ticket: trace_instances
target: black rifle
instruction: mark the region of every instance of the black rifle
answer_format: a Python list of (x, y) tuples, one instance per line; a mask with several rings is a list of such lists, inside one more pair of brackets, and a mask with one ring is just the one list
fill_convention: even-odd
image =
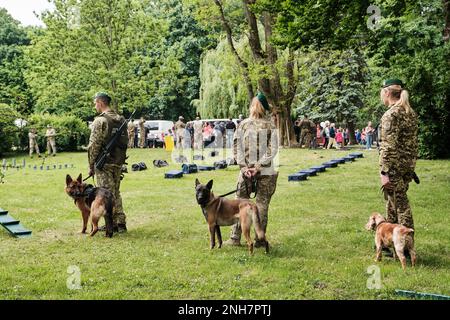
[(98, 156), (95, 163), (95, 168), (99, 170), (102, 170), (115, 145), (117, 141), (127, 127), (128, 123), (133, 117), (136, 111), (135, 109), (128, 120), (125, 120), (116, 132), (112, 137), (108, 143)]

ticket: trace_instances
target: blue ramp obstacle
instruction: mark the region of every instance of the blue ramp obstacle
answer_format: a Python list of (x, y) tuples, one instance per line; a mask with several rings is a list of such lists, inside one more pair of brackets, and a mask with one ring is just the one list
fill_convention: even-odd
[(326, 170), (326, 166), (320, 165), (322, 166), (315, 166), (311, 167), (312, 170), (316, 170), (316, 172), (325, 172)]
[(299, 171), (299, 173), (306, 174), (309, 176), (315, 176), (317, 175), (317, 171), (316, 170), (308, 169), (307, 170), (303, 170)]
[(359, 152), (355, 153), (352, 153), (348, 155), (350, 156), (354, 156), (356, 158), (363, 158), (363, 153)]
[(304, 173), (296, 173), (288, 176), (288, 181), (302, 181), (307, 180), (308, 175)]
[(13, 236), (17, 238), (20, 238), (31, 237), (32, 231), (31, 231), (27, 229), (21, 224), (20, 225), (20, 221), (16, 220), (11, 216), (7, 213), (9, 212), (0, 208), (0, 225), (1, 225)]
[(323, 165), (324, 166), (327, 168), (334, 168), (338, 166), (338, 163), (337, 162), (327, 161), (329, 162), (324, 162)]

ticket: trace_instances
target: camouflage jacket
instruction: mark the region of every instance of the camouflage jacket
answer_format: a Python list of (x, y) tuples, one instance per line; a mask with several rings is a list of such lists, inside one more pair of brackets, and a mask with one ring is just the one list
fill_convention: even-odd
[(117, 119), (123, 118), (112, 110), (110, 110), (103, 113), (96, 117), (91, 127), (92, 129), (89, 141), (88, 150), (88, 159), (90, 168), (94, 168), (96, 159), (102, 150), (108, 142), (109, 138), (108, 120), (102, 115), (106, 115), (112, 118)]
[(49, 138), (53, 138), (56, 136), (56, 132), (55, 129), (48, 129), (46, 132), (46, 137)]
[(186, 124), (182, 121), (180, 120), (176, 122), (174, 126), (176, 131), (180, 131), (185, 129), (186, 128)]
[(274, 174), (275, 170), (274, 159), (278, 152), (278, 138), (276, 126), (266, 119), (251, 119), (249, 118), (242, 121), (235, 132), (234, 136), (233, 151), (234, 157), (241, 169), (247, 167), (251, 168), (254, 167), (263, 175), (269, 175)]
[(384, 114), (381, 120), (381, 140), (379, 162), (381, 172), (385, 172), (390, 176), (402, 175), (414, 172), (418, 151), (418, 121), (416, 113), (414, 111), (407, 113), (400, 107), (393, 106)]

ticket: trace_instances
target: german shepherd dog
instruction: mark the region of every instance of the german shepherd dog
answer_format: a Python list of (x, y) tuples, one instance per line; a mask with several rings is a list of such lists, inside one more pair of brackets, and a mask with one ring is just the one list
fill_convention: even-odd
[(105, 216), (106, 232), (106, 237), (113, 237), (113, 218), (114, 196), (108, 189), (93, 186), (82, 182), (82, 175), (80, 174), (76, 180), (73, 180), (70, 175), (66, 175), (66, 184), (65, 191), (70, 197), (74, 199), (74, 202), (81, 212), (83, 223), (82, 234), (86, 233), (87, 226), (90, 215), (92, 226), (90, 236), (94, 236), (98, 230), (98, 223), (101, 217)]
[(231, 200), (221, 197), (215, 197), (212, 191), (213, 180), (209, 181), (206, 185), (202, 185), (197, 178), (195, 184), (197, 202), (201, 207), (204, 216), (208, 224), (210, 233), (210, 249), (215, 248), (215, 235), (217, 234), (220, 249), (222, 245), (222, 240), (220, 226), (230, 226), (240, 221), (242, 230), (247, 242), (249, 253), (253, 254), (254, 245), (250, 235), (250, 230), (253, 222), (255, 225), (255, 231), (258, 239), (265, 244), (265, 252), (269, 253), (269, 244), (266, 239), (264, 230), (261, 224), (261, 219), (256, 205), (248, 200), (242, 199)]

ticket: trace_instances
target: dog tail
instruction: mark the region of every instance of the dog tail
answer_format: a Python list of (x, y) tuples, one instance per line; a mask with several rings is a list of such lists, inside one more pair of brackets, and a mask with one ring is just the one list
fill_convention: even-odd
[(260, 213), (257, 206), (253, 204), (251, 204), (249, 210), (251, 210), (252, 216), (252, 220), (254, 221), (255, 227), (255, 231), (258, 239), (263, 240), (265, 240), (265, 233), (262, 224)]
[(108, 196), (105, 206), (106, 211), (105, 216), (106, 236), (111, 238), (112, 237), (114, 232), (113, 229), (113, 213), (114, 203), (114, 199), (111, 194), (111, 196), (109, 198)]

